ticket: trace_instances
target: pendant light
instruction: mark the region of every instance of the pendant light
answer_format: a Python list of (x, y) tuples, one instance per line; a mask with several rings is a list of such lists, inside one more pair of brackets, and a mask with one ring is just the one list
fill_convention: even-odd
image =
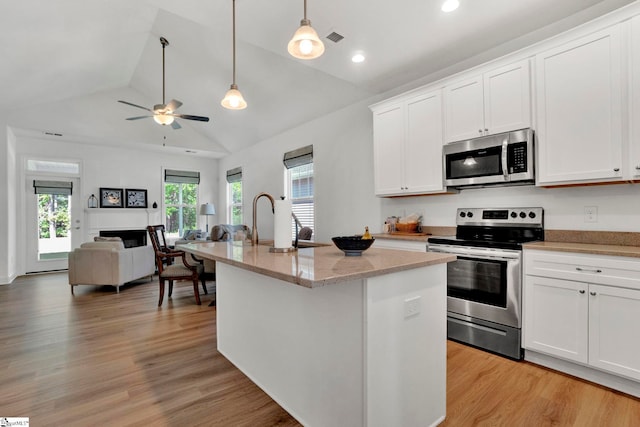
[(236, 50), (235, 27), (235, 0), (232, 0), (233, 4), (233, 82), (230, 87), (221, 103), (224, 108), (235, 110), (240, 110), (246, 108), (247, 104), (238, 88), (236, 84)]
[(311, 23), (307, 18), (307, 1), (304, 0), (304, 17), (301, 21), (301, 25), (295, 33), (288, 44), (288, 52), (296, 58), (303, 59), (314, 59), (320, 56), (324, 53), (324, 45), (318, 36), (315, 30), (311, 27)]

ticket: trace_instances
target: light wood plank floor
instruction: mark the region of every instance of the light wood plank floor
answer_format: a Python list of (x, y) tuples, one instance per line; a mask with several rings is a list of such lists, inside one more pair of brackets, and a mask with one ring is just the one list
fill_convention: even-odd
[[(173, 297), (157, 308), (157, 280), (123, 286), (119, 295), (110, 287), (78, 286), (74, 297), (70, 294), (66, 272), (18, 278), (12, 285), (0, 287), (0, 416), (27, 416), (33, 426), (147, 425), (152, 426), (298, 426), (297, 422), (216, 351), (216, 308), (206, 306), (212, 297), (202, 295), (202, 306), (195, 305), (191, 285), (176, 284)], [(447, 426), (640, 426), (640, 400), (524, 362), (515, 362), (449, 341), (448, 346), (448, 365)]]

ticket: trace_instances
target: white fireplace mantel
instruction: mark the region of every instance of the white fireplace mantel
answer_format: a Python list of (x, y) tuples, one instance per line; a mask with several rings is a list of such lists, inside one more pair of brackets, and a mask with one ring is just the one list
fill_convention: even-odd
[(149, 225), (156, 225), (162, 223), (161, 212), (159, 209), (112, 208), (84, 208), (87, 234), (90, 239), (99, 235), (100, 230), (118, 230), (145, 229)]

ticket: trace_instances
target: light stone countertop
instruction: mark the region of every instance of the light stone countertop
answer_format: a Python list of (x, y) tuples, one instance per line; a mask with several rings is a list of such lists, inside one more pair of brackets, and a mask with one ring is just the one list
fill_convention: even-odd
[(298, 285), (311, 288), (348, 281), (383, 275), (405, 270), (455, 261), (456, 255), (375, 248), (375, 244), (360, 256), (347, 256), (335, 246), (329, 246), (301, 249), (293, 253), (271, 253), (268, 246), (261, 245), (251, 246), (249, 242), (234, 241), (232, 242), (216, 242), (180, 245), (180, 249), (193, 254), (198, 257), (214, 260)]
[(579, 253), (588, 254), (601, 255), (616, 256), (633, 257), (640, 258), (640, 247), (636, 246), (611, 245), (588, 243), (564, 242), (555, 242), (545, 241), (543, 242), (535, 242), (522, 244), (524, 249), (542, 250)]

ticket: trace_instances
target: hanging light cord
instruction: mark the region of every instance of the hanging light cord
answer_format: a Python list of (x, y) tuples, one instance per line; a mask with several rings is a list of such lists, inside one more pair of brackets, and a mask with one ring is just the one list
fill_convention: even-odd
[(236, 41), (235, 20), (235, 0), (233, 0), (232, 23), (233, 34), (232, 38), (233, 52), (233, 84), (235, 87), (236, 81)]
[(307, 2), (308, 1), (304, 0), (304, 20), (307, 21)]
[(166, 44), (161, 39), (162, 49), (162, 104), (165, 105), (165, 50)]

